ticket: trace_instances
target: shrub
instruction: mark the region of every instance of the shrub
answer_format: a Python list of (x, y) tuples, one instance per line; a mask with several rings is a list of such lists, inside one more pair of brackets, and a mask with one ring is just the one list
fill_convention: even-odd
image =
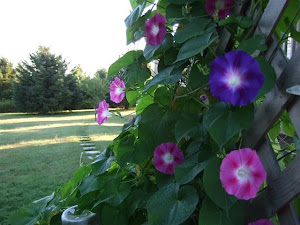
[(6, 101), (4, 101), (0, 102), (0, 113), (15, 112), (17, 111), (16, 105), (15, 105), (14, 101), (8, 100)]

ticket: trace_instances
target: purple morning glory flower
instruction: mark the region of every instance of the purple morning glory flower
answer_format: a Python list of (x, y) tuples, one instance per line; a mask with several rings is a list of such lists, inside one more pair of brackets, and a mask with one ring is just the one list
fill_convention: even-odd
[(260, 70), (259, 64), (247, 53), (243, 51), (232, 51), (227, 53), (223, 56), (217, 57), (211, 64), (211, 71), (209, 80), (209, 84), (212, 95), (218, 98), (224, 102), (230, 103), (235, 106), (242, 106), (246, 105), (252, 101), (257, 95), (259, 90), (263, 85), (264, 81), (264, 77)]

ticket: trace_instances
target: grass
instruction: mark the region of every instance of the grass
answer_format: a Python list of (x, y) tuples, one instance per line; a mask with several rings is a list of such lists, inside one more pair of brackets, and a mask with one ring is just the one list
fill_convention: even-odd
[[(79, 141), (79, 136), (89, 135), (95, 143), (97, 150), (101, 151), (118, 135), (127, 119), (113, 116), (107, 122), (100, 126), (96, 123), (93, 110), (79, 110), (70, 113), (47, 115), (30, 115), (19, 113), (0, 113), (0, 224), (6, 224), (7, 217), (16, 210), (26, 204), (52, 193), (56, 186), (63, 184), (73, 176), (73, 172), (79, 167), (79, 161), (82, 150)], [(132, 113), (132, 111), (124, 111), (121, 115), (126, 115)]]

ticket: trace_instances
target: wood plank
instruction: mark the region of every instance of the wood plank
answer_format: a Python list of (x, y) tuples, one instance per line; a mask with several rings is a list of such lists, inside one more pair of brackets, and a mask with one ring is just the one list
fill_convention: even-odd
[(298, 137), (300, 137), (300, 97), (298, 97), (300, 96), (296, 97), (296, 100), (293, 105), (289, 108), (288, 107), (288, 111), (291, 121), (293, 124), (295, 128), (296, 134), (297, 132)]
[(300, 56), (299, 48), (297, 54), (293, 55), (292, 59), (288, 63), (286, 67), (277, 81), (276, 84), (272, 90), (268, 95), (260, 107), (257, 111), (255, 115), (254, 121), (250, 129), (244, 132), (243, 139), (243, 146), (247, 146), (256, 149), (259, 145), (267, 133), (282, 113), (294, 100), (294, 96), (286, 93), (285, 88), (292, 83), (298, 82), (300, 78), (299, 73), (300, 69), (300, 65), (298, 62)]
[(277, 76), (278, 79), (281, 74), (286, 67), (287, 65), (287, 59), (281, 49), (275, 36), (274, 34), (268, 44), (268, 49), (266, 53), (265, 51), (265, 57), (267, 61), (271, 61), (271, 64), (273, 67)]
[(266, 8), (262, 17), (259, 22), (258, 26), (255, 32), (255, 34), (259, 34), (263, 35), (266, 40), (267, 43), (273, 31), (279, 20), (281, 15), (286, 7), (289, 1), (290, 0), (270, 0)]
[[(250, 221), (255, 220), (261, 218), (269, 218), (273, 216), (277, 212), (281, 210), (291, 202), (291, 200), (300, 194), (300, 166), (299, 168), (300, 162), (300, 154), (294, 160), (278, 177), (278, 178), (271, 182), (266, 189), (263, 190), (258, 196), (258, 197), (253, 200), (248, 202), (246, 206), (246, 211), (248, 215), (247, 219)], [(293, 224), (288, 225), (294, 225)]]
[[(257, 152), (267, 173), (267, 183), (271, 183), (279, 177), (281, 173), (281, 171), (275, 155), (271, 144), (268, 137), (266, 137), (262, 145), (260, 145), (258, 150)], [(296, 215), (296, 213), (292, 204), (290, 203), (289, 203), (280, 210), (277, 214), (281, 225), (299, 225), (299, 223), (297, 219), (295, 221)], [(249, 210), (245, 210), (247, 215), (246, 216), (248, 220), (248, 222), (251, 222), (258, 219), (257, 216), (258, 212), (257, 211)], [(263, 214), (265, 215), (259, 218), (267, 218), (265, 214)], [(258, 208), (257, 210), (262, 210)], [(270, 212), (273, 213), (275, 212)]]

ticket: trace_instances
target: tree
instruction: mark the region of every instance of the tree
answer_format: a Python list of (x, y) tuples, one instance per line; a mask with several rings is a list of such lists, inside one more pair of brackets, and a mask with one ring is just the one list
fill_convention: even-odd
[(83, 93), (79, 87), (80, 79), (82, 79), (79, 75), (77, 70), (71, 70), (71, 73), (66, 76), (65, 79), (65, 83), (67, 88), (66, 90), (66, 94), (65, 98), (67, 101), (65, 108), (67, 110), (78, 109), (82, 106), (83, 102)]
[(102, 79), (103, 79), (107, 78), (107, 73), (106, 69), (102, 68), (100, 70), (99, 68), (96, 72), (94, 76), (97, 77), (101, 78)]
[(13, 67), (13, 64), (3, 57), (1, 57), (0, 60), (0, 101), (7, 100), (11, 100), (13, 95), (12, 85), (15, 79), (15, 75), (16, 73)]
[(51, 50), (46, 47), (39, 47), (37, 52), (30, 54), (30, 63), (24, 61), (17, 66), (17, 76), (18, 80), (14, 87), (14, 99), (19, 110), (26, 112), (32, 112), (45, 113), (64, 110), (65, 109), (74, 109), (74, 107), (70, 107), (78, 96), (73, 93), (75, 86), (79, 84), (73, 80), (75, 75), (66, 76), (67, 64), (61, 55), (57, 56), (49, 51)]
[(92, 78), (86, 76), (81, 82), (80, 85), (80, 89), (82, 90), (84, 97), (84, 108), (94, 108), (99, 103), (101, 99), (105, 98), (106, 96), (109, 92), (109, 82), (107, 78), (101, 78), (100, 76), (96, 76)]

